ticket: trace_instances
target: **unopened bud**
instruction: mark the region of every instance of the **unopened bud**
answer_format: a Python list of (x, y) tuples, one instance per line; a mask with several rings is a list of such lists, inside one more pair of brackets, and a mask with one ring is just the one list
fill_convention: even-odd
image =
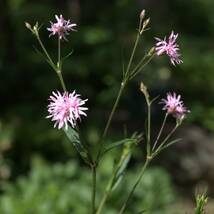
[(152, 47), (149, 51), (147, 55), (148, 56), (152, 56), (153, 55), (155, 51), (155, 47)]
[(143, 29), (145, 29), (149, 23), (150, 22), (150, 18), (146, 19), (143, 23)]
[(37, 29), (37, 26), (35, 25), (34, 27), (33, 25), (33, 29), (36, 33)]
[(142, 34), (149, 23), (150, 22), (150, 18), (146, 19), (143, 23), (142, 30), (141, 28), (140, 34)]
[(37, 21), (36, 23), (33, 27), (33, 30), (35, 34), (38, 33), (39, 30), (38, 23)]
[(142, 20), (145, 16), (145, 10), (143, 9), (140, 14), (140, 19)]
[(32, 30), (31, 25), (27, 22), (25, 22), (26, 29), (27, 28), (30, 30)]
[(140, 90), (144, 95), (146, 98), (147, 100), (149, 98), (149, 94), (147, 90), (147, 88), (142, 81), (140, 85)]

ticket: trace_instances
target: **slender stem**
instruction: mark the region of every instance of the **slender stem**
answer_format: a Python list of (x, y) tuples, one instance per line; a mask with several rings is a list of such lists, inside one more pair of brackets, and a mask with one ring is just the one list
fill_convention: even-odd
[(128, 80), (130, 75), (129, 73), (130, 69), (134, 56), (137, 46), (138, 45), (141, 34), (139, 33), (141, 29), (142, 21), (141, 19), (140, 21), (138, 31), (134, 46), (131, 54), (127, 68), (125, 73), (123, 73), (123, 79), (115, 102), (113, 106), (112, 110), (110, 114), (104, 130), (101, 140), (100, 145), (98, 150), (98, 154), (96, 160), (96, 162), (98, 162), (101, 154), (103, 145), (103, 141), (106, 136), (112, 120), (114, 114), (117, 107), (123, 91)]
[(168, 113), (166, 113), (161, 127), (155, 142), (152, 148), (152, 152), (154, 150), (162, 133), (164, 127), (166, 122), (167, 116), (168, 118)]
[(100, 214), (108, 197), (111, 191), (110, 190), (106, 190), (102, 198), (97, 210), (96, 214)]
[(94, 165), (91, 165), (92, 173), (92, 191), (91, 204), (91, 208), (92, 206), (91, 210), (91, 214), (95, 214), (96, 206), (96, 165), (92, 164)]
[(144, 56), (135, 67), (131, 72), (130, 75), (132, 75), (138, 70), (145, 59), (146, 59), (147, 55), (144, 55)]
[(100, 214), (107, 199), (110, 193), (111, 193), (113, 182), (115, 178), (117, 170), (117, 167), (112, 174), (110, 178), (106, 188), (103, 196), (97, 210), (96, 214)]
[(110, 125), (114, 114), (117, 107), (123, 91), (125, 87), (126, 83), (127, 82), (122, 82), (120, 89), (117, 96), (116, 100), (114, 104), (108, 120), (105, 128), (103, 134), (102, 138), (104, 139), (106, 136)]
[(134, 73), (132, 71), (132, 74), (131, 74), (129, 79), (131, 80), (132, 79), (140, 72), (141, 72), (142, 69), (151, 61), (155, 54), (154, 54), (152, 55), (151, 55), (145, 63)]
[(137, 46), (140, 38), (140, 33), (137, 33), (137, 35), (134, 46), (132, 51), (131, 56), (129, 60), (129, 61), (125, 74), (125, 76), (127, 76), (129, 72), (133, 59)]
[(36, 34), (36, 37), (40, 45), (48, 60), (50, 64), (53, 68), (55, 71), (56, 69), (56, 67), (53, 61), (47, 51), (43, 43), (40, 38), (38, 31)]
[(58, 76), (62, 87), (64, 91), (67, 91), (63, 78), (62, 74), (60, 70), (58, 70), (57, 73)]
[(58, 38), (58, 68), (60, 68), (61, 62), (61, 41), (59, 37)]
[(106, 136), (111, 123), (112, 119), (117, 107), (121, 97), (123, 91), (126, 85), (126, 81), (124, 81), (123, 83), (122, 81), (120, 88), (116, 99), (111, 112), (105, 127), (101, 140), (99, 145), (98, 152), (96, 160), (96, 163), (98, 163), (102, 150), (103, 146), (103, 141)]
[(127, 68), (125, 73), (124, 77), (128, 77), (126, 76), (129, 75), (129, 71), (133, 60), (136, 49), (139, 42), (140, 37), (141, 35), (140, 33), (142, 25), (142, 19), (140, 19), (138, 30), (137, 36), (135, 41), (133, 49), (131, 54)]
[(176, 130), (179, 126), (177, 123), (175, 126), (171, 131), (166, 137), (155, 151), (155, 154), (157, 154), (162, 147), (172, 135)]
[(148, 112), (147, 127), (147, 155), (150, 156), (150, 152), (151, 148), (149, 147), (151, 147), (150, 143), (151, 139), (151, 104), (149, 100), (148, 99), (149, 98), (146, 98), (147, 100)]
[(143, 166), (137, 179), (130, 192), (128, 195), (128, 196), (124, 203), (119, 212), (119, 214), (123, 214), (127, 206), (129, 201), (133, 195), (134, 192), (136, 188), (140, 182), (144, 173), (146, 168), (147, 168), (148, 165), (151, 160), (152, 159), (147, 158)]

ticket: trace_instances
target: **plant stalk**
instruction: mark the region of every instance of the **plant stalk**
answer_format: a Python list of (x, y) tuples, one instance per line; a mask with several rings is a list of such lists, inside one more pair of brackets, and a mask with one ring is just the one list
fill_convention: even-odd
[(149, 147), (151, 147), (150, 143), (151, 139), (151, 104), (148, 100), (147, 102), (148, 108), (148, 112), (147, 127), (147, 156), (150, 156), (151, 148)]
[(143, 166), (137, 179), (130, 192), (128, 195), (128, 196), (120, 210), (118, 214), (123, 214), (127, 206), (129, 201), (133, 195), (134, 192), (136, 188), (140, 182), (142, 178), (146, 168), (147, 168), (148, 165), (151, 160), (151, 157), (147, 157), (147, 158)]
[(62, 87), (64, 91), (67, 91), (64, 81), (61, 70), (58, 70), (57, 73), (59, 79)]
[(138, 65), (136, 65), (140, 68), (136, 70), (136, 72), (132, 72), (129, 78), (129, 80), (133, 79), (139, 72), (141, 72), (142, 69), (151, 61), (155, 54), (151, 55), (145, 63), (140, 67), (139, 67), (139, 63)]
[(92, 174), (92, 189), (91, 204), (91, 214), (95, 214), (96, 208), (96, 166), (94, 163), (92, 166), (91, 164)]
[(152, 152), (154, 150), (162, 133), (164, 127), (166, 122), (167, 116), (168, 118), (168, 113), (166, 113), (161, 127), (155, 142), (152, 148)]
[(119, 102), (124, 89), (126, 85), (126, 81), (124, 81), (123, 83), (122, 81), (120, 88), (116, 99), (111, 112), (106, 125), (102, 136), (101, 141), (99, 145), (98, 152), (96, 160), (96, 162), (97, 164), (100, 158), (100, 156), (102, 152), (103, 145), (103, 141), (107, 134), (109, 128), (112, 121), (113, 116), (115, 112)]
[(61, 69), (61, 41), (59, 37), (58, 38), (58, 68)]
[(155, 151), (154, 153), (155, 155), (159, 153), (159, 149), (160, 151), (162, 147), (172, 135), (176, 130), (179, 126), (177, 123), (175, 126), (171, 131), (166, 137)]
[(56, 70), (56, 67), (53, 61), (47, 51), (42, 41), (41, 40), (38, 32), (36, 32), (36, 37), (40, 45), (48, 60), (53, 69)]
[(101, 214), (101, 212), (108, 197), (110, 193), (110, 191), (109, 190), (105, 191), (105, 192), (100, 203), (98, 208), (96, 214)]

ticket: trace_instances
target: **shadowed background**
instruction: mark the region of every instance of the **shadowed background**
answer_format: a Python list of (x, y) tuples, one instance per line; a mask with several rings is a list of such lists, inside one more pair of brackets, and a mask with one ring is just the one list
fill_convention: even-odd
[[(213, 0), (173, 0), (138, 0), (133, 1), (123, 0), (112, 1), (86, 0), (45, 1), (33, 0), (0, 0), (0, 95), (1, 99), (0, 118), (0, 179), (1, 183), (0, 212), (6, 213), (87, 213), (87, 207), (90, 202), (91, 180), (89, 171), (82, 163), (75, 151), (62, 132), (54, 129), (50, 120), (45, 119), (47, 112), (48, 97), (53, 90), (61, 90), (60, 84), (54, 72), (40, 55), (35, 50), (40, 48), (35, 38), (24, 26), (25, 20), (33, 25), (37, 21), (43, 25), (40, 33), (51, 55), (57, 59), (57, 42), (55, 37), (50, 37), (46, 29), (54, 19), (54, 14), (60, 14), (78, 25), (77, 30), (68, 37), (69, 42), (63, 42), (62, 47), (64, 56), (73, 49), (73, 54), (64, 63), (63, 75), (68, 89), (82, 94), (83, 98), (88, 98), (88, 117), (83, 119), (80, 125), (82, 139), (90, 143), (95, 150), (101, 133), (103, 129), (121, 80), (123, 63), (127, 63), (135, 37), (141, 10), (146, 8), (146, 17), (151, 17), (150, 30), (145, 32), (138, 49), (136, 58), (140, 59), (155, 43), (154, 36), (162, 38), (169, 35), (172, 30), (179, 34), (178, 41), (184, 63), (173, 68), (166, 56), (155, 57), (149, 65), (127, 87), (114, 118), (108, 137), (109, 142), (123, 137), (124, 127), (130, 135), (135, 131), (143, 131), (145, 122), (146, 108), (144, 98), (139, 89), (139, 85), (142, 80), (148, 87), (152, 97), (159, 95), (161, 99), (168, 91), (174, 91), (182, 95), (185, 104), (191, 111), (180, 130), (175, 136), (184, 138), (182, 142), (170, 148), (155, 160), (137, 191), (130, 209), (133, 213), (146, 208), (150, 213), (184, 213), (192, 208), (192, 202), (196, 189), (207, 188), (210, 196), (208, 210), (209, 214), (214, 213), (212, 197), (214, 193), (214, 139), (213, 135), (214, 127), (214, 86), (213, 82), (214, 72), (214, 15), (213, 11), (214, 5)], [(143, 141), (135, 152), (130, 164), (124, 184), (128, 188), (116, 190), (109, 202), (104, 213), (115, 213), (125, 194), (135, 179), (136, 174), (144, 159), (144, 148)], [(120, 151), (116, 151), (104, 159), (99, 175), (100, 183), (98, 197), (100, 197), (112, 168), (113, 158)], [(163, 113), (157, 101), (153, 107), (153, 133), (157, 132), (163, 118)], [(169, 119), (166, 131), (170, 130), (174, 121)], [(183, 207), (180, 212), (178, 207)]]

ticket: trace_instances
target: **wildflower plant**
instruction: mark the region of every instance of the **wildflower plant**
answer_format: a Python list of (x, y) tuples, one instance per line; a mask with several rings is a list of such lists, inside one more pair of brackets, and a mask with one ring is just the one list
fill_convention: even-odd
[[(76, 25), (69, 20), (65, 20), (63, 16), (55, 16), (57, 23), (50, 22), (51, 26), (46, 29), (50, 32), (50, 36), (54, 36), (58, 41), (58, 57), (56, 61), (51, 57), (40, 37), (40, 27), (37, 22), (33, 27), (29, 23), (25, 23), (26, 27), (31, 31), (36, 38), (47, 61), (56, 73), (63, 90), (61, 91), (54, 89), (49, 98), (48, 113), (47, 118), (50, 118), (54, 123), (54, 127), (63, 130), (75, 148), (78, 152), (80, 156), (91, 169), (92, 175), (91, 214), (98, 214), (105, 213), (104, 208), (107, 200), (115, 188), (120, 184), (131, 157), (133, 151), (140, 141), (144, 140), (146, 148), (146, 158), (141, 170), (137, 176), (129, 193), (126, 199), (118, 210), (118, 214), (123, 214), (127, 208), (135, 190), (140, 182), (146, 169), (152, 160), (162, 151), (181, 139), (171, 140), (172, 135), (182, 123), (189, 111), (185, 106), (180, 96), (174, 92), (166, 94), (166, 98), (161, 99), (159, 103), (163, 106), (165, 113), (161, 127), (154, 141), (151, 138), (151, 107), (158, 98), (151, 98), (148, 90), (143, 81), (140, 85), (140, 90), (145, 97), (147, 108), (147, 118), (146, 127), (144, 135), (135, 133), (129, 137), (110, 144), (105, 142), (108, 131), (124, 90), (132, 79), (142, 72), (145, 67), (155, 56), (159, 57), (164, 54), (168, 55), (173, 65), (182, 63), (181, 56), (178, 52), (180, 48), (176, 42), (179, 36), (172, 31), (168, 39), (164, 38), (163, 40), (156, 37), (156, 42), (136, 64), (135, 57), (139, 42), (144, 33), (148, 28), (150, 21), (146, 16), (145, 10), (142, 10), (139, 17), (139, 25), (136, 33), (136, 37), (127, 66), (122, 69), (122, 77), (117, 95), (103, 132), (96, 149), (97, 152), (92, 152), (80, 139), (77, 124), (87, 116), (87, 99), (83, 99), (81, 95), (76, 93), (76, 89), (67, 89), (62, 74), (62, 67), (61, 44), (62, 40), (68, 40), (69, 33), (76, 31)], [(114, 167), (112, 174), (104, 191), (102, 198), (96, 200), (96, 192), (98, 167), (102, 162), (102, 157), (111, 150), (117, 147), (121, 147), (121, 155)], [(175, 124), (171, 131), (164, 137), (162, 137), (164, 128), (168, 117), (175, 117)], [(100, 203), (96, 204), (97, 200)], [(144, 139), (142, 136), (146, 136)]]

